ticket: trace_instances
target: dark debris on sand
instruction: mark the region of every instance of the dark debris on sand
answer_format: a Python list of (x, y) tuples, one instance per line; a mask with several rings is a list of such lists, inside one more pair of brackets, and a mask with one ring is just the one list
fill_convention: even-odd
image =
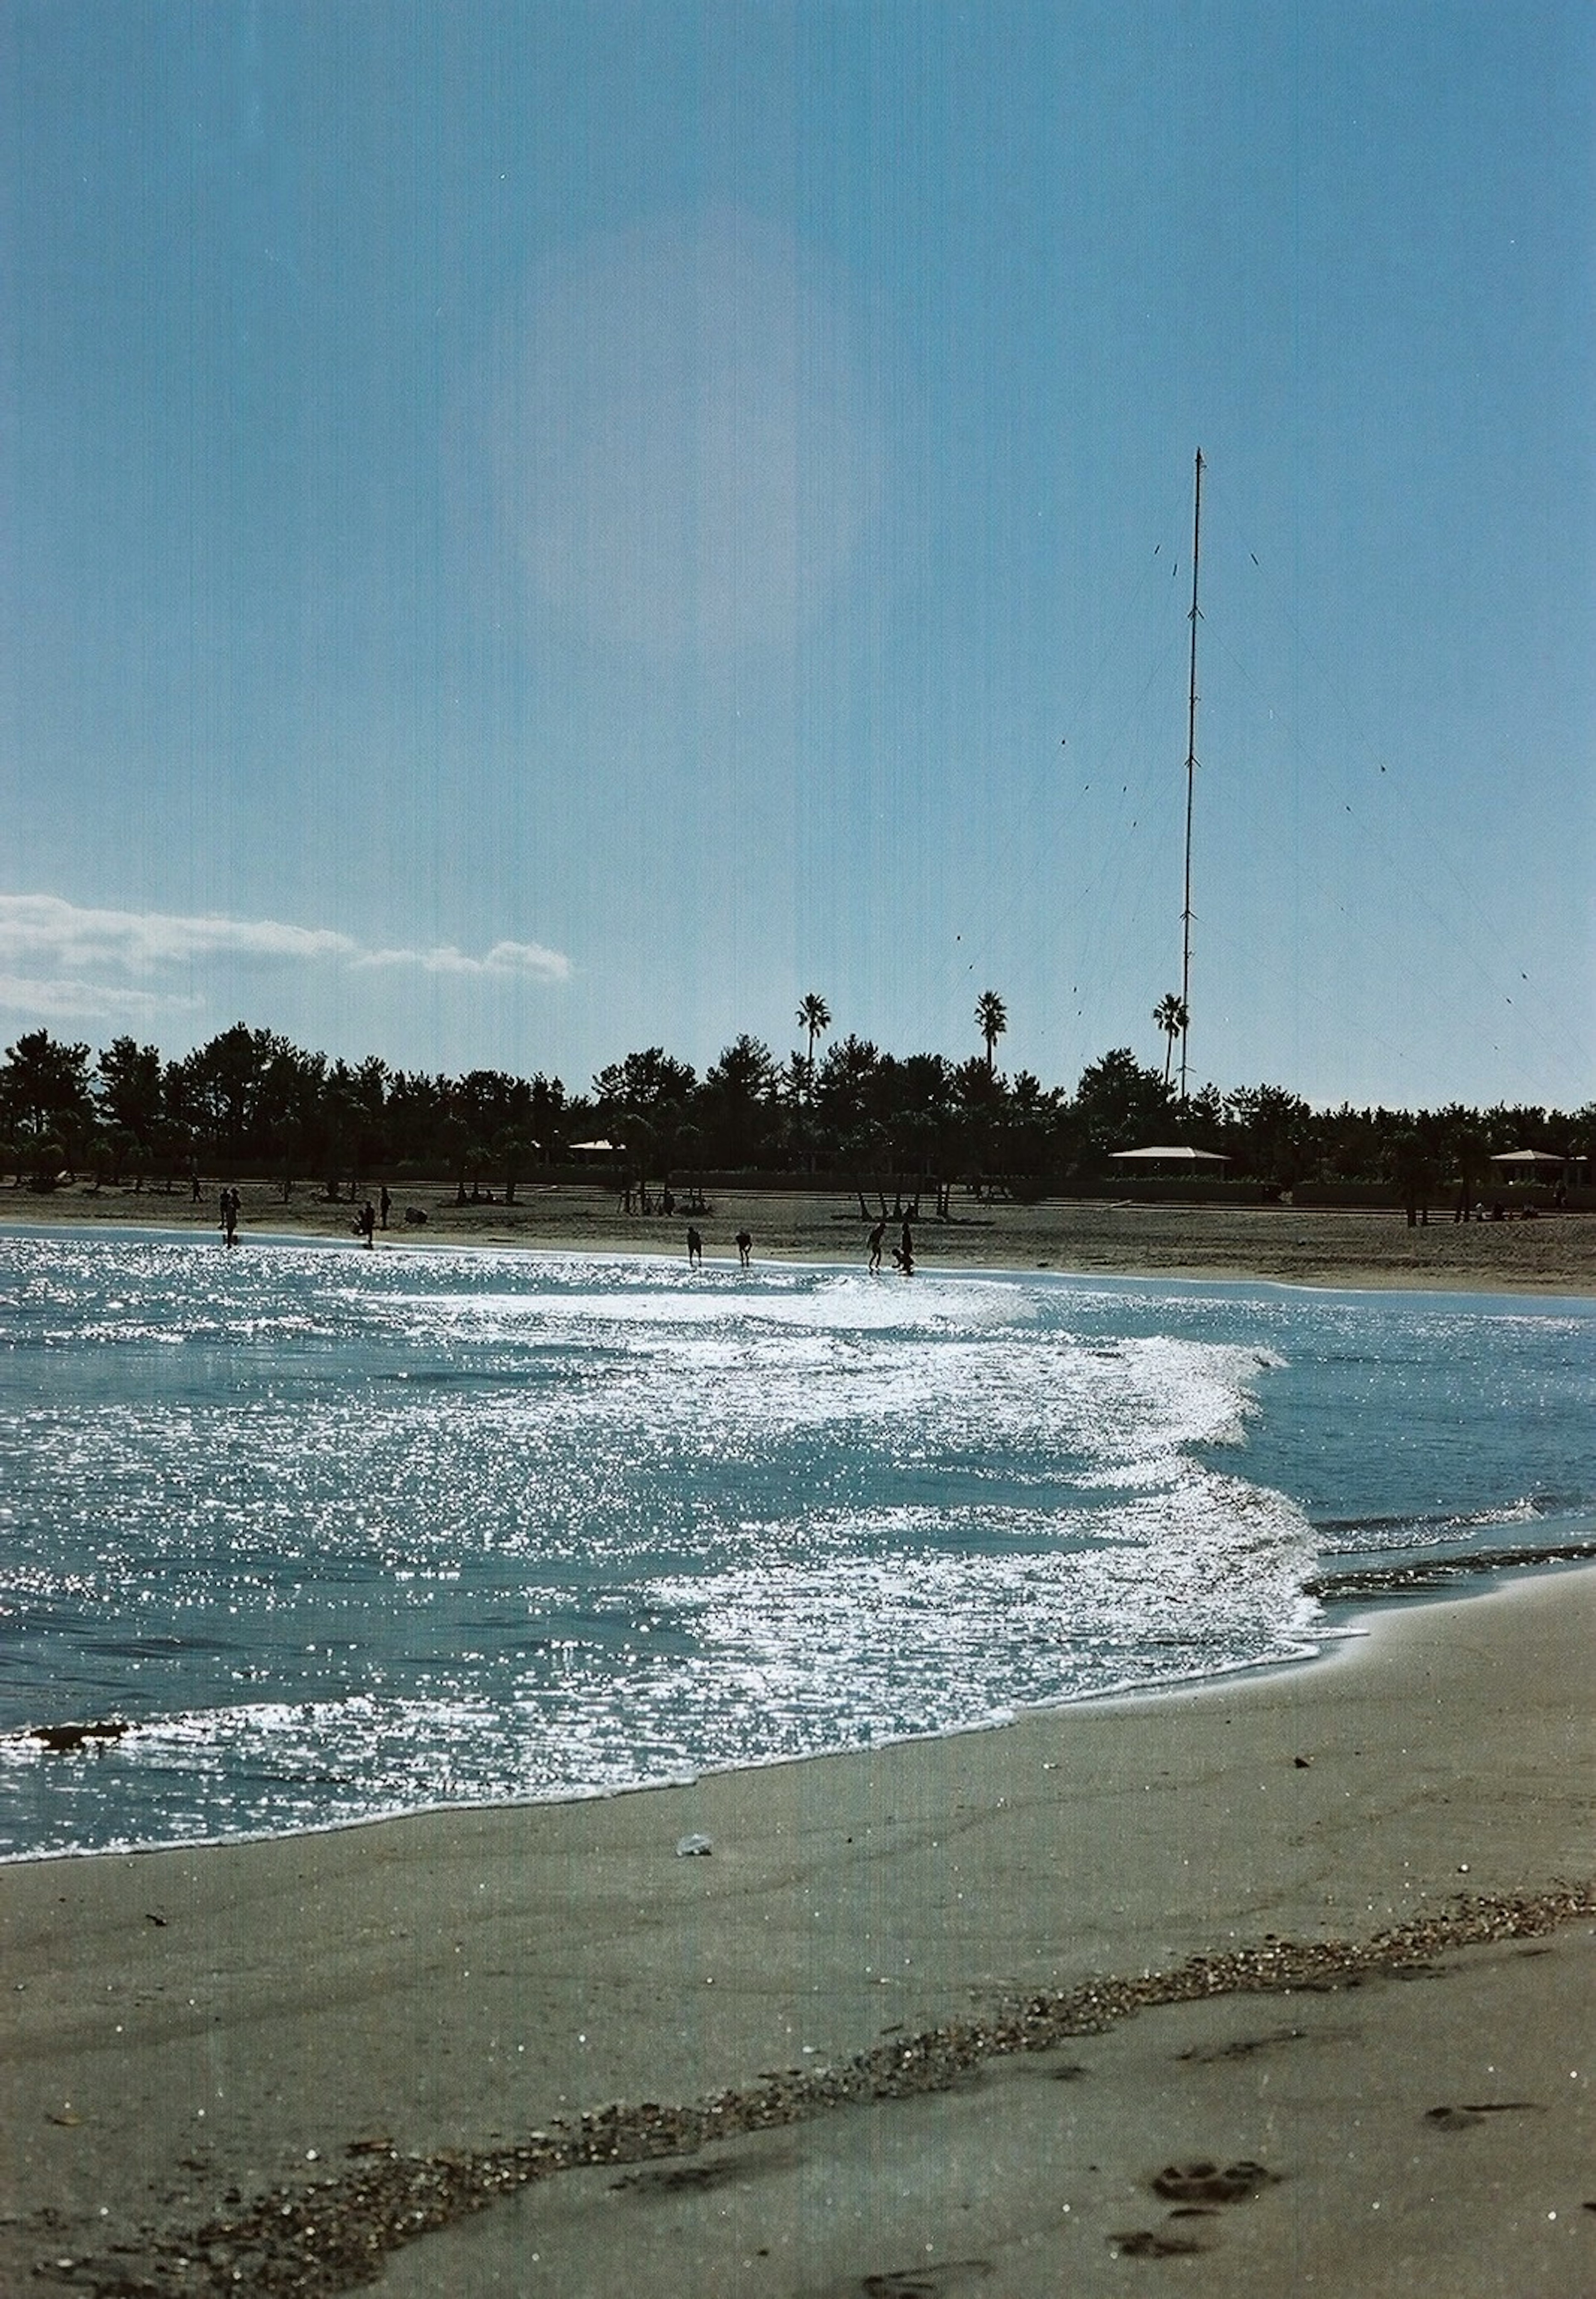
[(947, 2090), (987, 2060), (1052, 2049), (1068, 2038), (1103, 2032), (1143, 2009), (1237, 1994), (1331, 1989), (1374, 1974), (1417, 1970), (1444, 1951), (1542, 1935), (1568, 1921), (1596, 1915), (1596, 1880), (1520, 1897), (1461, 1895), (1435, 1914), (1392, 1927), (1361, 1943), (1268, 1941), (1135, 1978), (1105, 1978), (996, 2003), (985, 2018), (952, 2022), (914, 2037), (895, 2037), (834, 2066), (791, 2071), (687, 2105), (612, 2104), (502, 2148), (404, 2155), (366, 2139), (351, 2144), (351, 2167), (339, 2175), (275, 2190), (227, 2215), (185, 2230), (147, 2230), (112, 2256), (45, 2258), (34, 2269), (42, 2282), (108, 2299), (198, 2299), (198, 2294), (256, 2295), (256, 2299), (328, 2299), (377, 2279), (387, 2254), (540, 2179), (572, 2168), (626, 2165), (690, 2154), (713, 2140), (803, 2122), (840, 2107)]
[(1342, 1604), (1436, 1594), (1468, 1581), (1530, 1568), (1567, 1564), (1596, 1559), (1596, 1540), (1577, 1540), (1552, 1545), (1484, 1550), (1451, 1556), (1425, 1557), (1411, 1563), (1348, 1567), (1311, 1576), (1302, 1583), (1304, 1592), (1326, 1603)]

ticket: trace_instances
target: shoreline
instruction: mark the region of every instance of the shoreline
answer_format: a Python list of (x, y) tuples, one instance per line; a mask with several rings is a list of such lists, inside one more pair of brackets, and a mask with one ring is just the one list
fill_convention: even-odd
[[(926, 1748), (1076, 1714), (1150, 1707), (1249, 1684), (1285, 1686), (1301, 1672), (1326, 1668), (1377, 1640), (1386, 1622), (1434, 1605), (1475, 1605), (1515, 1586), (1596, 1568), (1596, 1538), (1566, 1549), (1497, 1550), (1456, 1560), (1430, 1561), (1391, 1573), (1392, 1587), (1370, 1588), (1364, 1583), (1387, 1576), (1353, 1573), (1344, 1576), (1354, 1584), (1343, 1596), (1331, 1587), (1319, 1591), (1327, 1615), (1315, 1632), (1315, 1648), (1186, 1677), (1027, 1705), (1010, 1712), (930, 1732), (835, 1748), (704, 1767), (694, 1772), (516, 1798), (407, 1806), (276, 1830), (0, 1854), (0, 1879), (13, 1869), (52, 1863), (224, 1852), (254, 1845), (286, 1845), (413, 1822), (445, 1822), (488, 1813), (525, 1813), (693, 1789), (708, 1783), (813, 1764), (869, 1759), (902, 1748)], [(22, 1727), (5, 1738), (34, 1738), (41, 1728)], [(96, 1725), (85, 1726), (86, 1739), (93, 1740)]]
[[(75, 2259), (74, 2287), (107, 2290), (137, 2260), (154, 2291), (347, 2288), (347, 2282), (270, 2282), (240, 2235), (215, 2283), (177, 2269), (154, 2236), (247, 2220), (251, 2199), (283, 2193), (296, 2227), (329, 2176), (328, 2207), (360, 2220), (362, 2169), (490, 2158), (618, 2100), (703, 2103), (786, 2067), (803, 2075), (1120, 1974), (1125, 1983), (1294, 1939), (1310, 1961), (1284, 1979), (1328, 2144), (1306, 2162), (1256, 2030), (1274, 2032), (1243, 1959), (1212, 2003), (1144, 1991), (1129, 2026), (1093, 2038), (1078, 2092), (993, 2065), (977, 2087), (868, 2109), (933, 2183), (966, 2179), (968, 2120), (995, 2114), (1017, 2162), (1067, 2098), (1083, 2156), (1069, 2174), (1071, 2290), (1126, 2273), (1111, 2238), (1171, 2224), (1145, 2182), (1181, 2150), (1258, 2160), (1284, 2184), (1200, 2234), (1185, 2287), (1203, 2294), (1277, 2290), (1283, 2243), (1301, 2255), (1309, 2203), (1324, 2189), (1326, 2292), (1385, 2292), (1381, 2246), (1436, 2200), (1468, 2227), (1479, 2277), (1409, 2289), (1577, 2291), (1522, 2251), (1532, 2240), (1588, 2270), (1596, 2222), (1564, 2175), (1545, 2211), (1507, 2217), (1518, 2282), (1469, 2218), (1501, 2190), (1467, 2170), (1481, 2150), (1412, 2151), (1406, 2131), (1449, 2098), (1535, 2100), (1535, 2112), (1489, 2119), (1485, 2160), (1534, 2186), (1591, 2135), (1588, 2075), (1569, 2083), (1567, 2020), (1589, 1982), (1590, 1912), (1576, 1895), (1549, 1952), (1529, 1961), (1500, 1909), (1467, 1954), (1490, 1981), (1387, 1992), (1375, 1942), (1392, 1927), (1432, 1925), (1437, 1950), (1461, 1949), (1458, 1901), (1538, 1906), (1596, 1870), (1588, 1785), (1596, 1755), (1588, 1681), (1596, 1569), (1378, 1612), (1314, 1660), (1276, 1672), (1028, 1714), (1004, 1727), (572, 1803), (436, 1813), (237, 1846), (26, 1862), (0, 1871), (5, 1993), (16, 2017), (4, 2083), (15, 2150), (0, 2228), (0, 2273), (20, 2284), (46, 2255)], [(677, 2230), (654, 2281), (661, 2293), (832, 2288), (831, 2282), (711, 2267), (733, 2209), (714, 2182), (636, 2183), (619, 2207), (613, 2174), (578, 2170), (394, 2254), (379, 2290), (624, 2292), (647, 2228)], [(840, 2146), (860, 2180), (859, 2143), (831, 2115), (727, 2148), (755, 2148), (750, 2208), (780, 2223), (777, 2188)], [(1197, 2022), (1209, 2121), (1128, 2137), (1167, 2110), (1175, 2087), (1134, 2074), (1164, 2023)], [(1382, 2035), (1413, 2027), (1396, 2104), (1359, 2096), (1359, 2146), (1343, 2154), (1332, 2137), (1351, 2057), (1342, 1990), (1363, 1983), (1371, 2086), (1392, 2077)], [(827, 2228), (854, 2279), (905, 2267), (885, 2188)], [(1485, 2057), (1542, 2056), (1502, 2087), (1446, 2059), (1479, 2040), (1479, 1990), (1507, 1992)], [(1028, 2295), (1024, 2212), (1010, 2198), (980, 2254), (1008, 2240), (1001, 2290)], [(958, 2226), (927, 2188), (922, 2216), (936, 2259), (952, 2262)], [(1384, 2223), (1357, 2187), (1377, 2140)], [(1063, 2270), (1057, 2226), (1035, 2257), (1054, 2291)], [(1351, 1941), (1353, 1962), (1313, 1974), (1312, 1957)], [(677, 1856), (688, 1834), (710, 1837), (710, 1857)]]
[[(1372, 1606), (1376, 1619), (1391, 1610), (1457, 1596), (1489, 1596), (1502, 1578), (1566, 1570), (1596, 1555), (1588, 1511), (1572, 1523), (1559, 1544), (1423, 1554), (1404, 1564), (1352, 1566), (1338, 1572), (1326, 1555), (1301, 1589), (1325, 1608), (1320, 1618), (1291, 1639), (1293, 1649), (1181, 1677), (1127, 1682), (1085, 1695), (1059, 1695), (1018, 1707), (1018, 1719), (1061, 1714), (1105, 1704), (1160, 1700), (1209, 1686), (1293, 1675), (1328, 1659), (1346, 1639), (1365, 1633), (1351, 1623)], [(260, 1842), (287, 1842), (419, 1818), (580, 1805), (680, 1785), (686, 1769), (645, 1777), (562, 1787), (498, 1801), (396, 1804), (383, 1810), (349, 1811), (278, 1831), (247, 1830), (228, 1835), (152, 1837), (137, 1843), (30, 1846), (0, 1854), (0, 1871), (39, 1862), (223, 1848)], [(1001, 1712), (969, 1715), (938, 1730), (804, 1754), (705, 1764), (695, 1780), (769, 1772), (786, 1763), (941, 1741), (1006, 1728), (1016, 1718)], [(109, 1710), (40, 1725), (25, 1721), (4, 1736), (12, 1741), (46, 1740), (50, 1764), (71, 1760), (77, 1753), (47, 1740), (49, 1733), (78, 1734), (86, 1745), (162, 1719), (121, 1716)], [(486, 1240), (395, 1239), (395, 1250), (414, 1242), (421, 1251), (558, 1251), (545, 1244), (508, 1248)], [(1011, 1265), (958, 1272), (958, 1275), (1022, 1282), (1038, 1275), (1070, 1282), (1070, 1274)], [(272, 1232), (260, 1227), (254, 1236), (272, 1245), (346, 1243), (318, 1233)], [(164, 1233), (159, 1226), (119, 1224), (100, 1224), (106, 1232), (149, 1238)], [(1159, 1279), (1115, 1272), (1097, 1280), (1127, 1288), (1160, 1282)], [(1301, 1291), (1300, 1281), (1246, 1280), (1262, 1291)], [(176, 1230), (216, 1251), (210, 1236), (187, 1221)], [(784, 1267), (847, 1271), (850, 1263), (786, 1263)], [(576, 1251), (598, 1257), (603, 1249), (583, 1243)], [(634, 1260), (642, 1249), (633, 1244), (619, 1250)], [(96, 1230), (74, 1224), (74, 1235), (94, 1235)], [(1505, 1309), (1524, 1297), (1500, 1296)], [(1201, 1292), (1205, 1280), (1186, 1281)], [(1415, 1298), (1445, 1299), (1427, 1291)]]
[[(1027, 1271), (1086, 1278), (1110, 1275), (1204, 1282), (1271, 1282), (1336, 1291), (1403, 1291), (1596, 1299), (1596, 1214), (1556, 1213), (1528, 1222), (1455, 1224), (1448, 1217), (1409, 1231), (1401, 1212), (1280, 1207), (1239, 1208), (1129, 1199), (1047, 1199), (1035, 1206), (963, 1202), (952, 1223), (922, 1220), (916, 1232), (926, 1272)], [(415, 1246), (685, 1256), (686, 1215), (622, 1216), (609, 1189), (534, 1185), (515, 1205), (458, 1206), (435, 1185), (410, 1192), (428, 1216), (425, 1225), (403, 1227), (403, 1199), (395, 1196), (395, 1225), (378, 1236), (378, 1249)], [(842, 1191), (771, 1192), (719, 1191), (702, 1226), (711, 1265), (736, 1264), (731, 1238), (743, 1226), (753, 1233), (755, 1260), (862, 1267), (867, 1226)], [(0, 1194), (0, 1226), (25, 1229), (74, 1226), (157, 1228), (218, 1242), (212, 1191), (197, 1206), (181, 1194), (79, 1189), (43, 1198), (12, 1190)], [(245, 1182), (239, 1238), (320, 1239), (354, 1245), (352, 1208), (300, 1195), (285, 1206), (278, 1187)]]
[[(1312, 1655), (1160, 1688), (1130, 1688), (945, 1734), (564, 1800), (428, 1811), (281, 1836), (113, 1853), (30, 1855), (0, 1865), (0, 1988), (12, 2012), (0, 2105), (14, 2143), (0, 2177), (0, 2289), (54, 2283), (101, 2295), (378, 2291), (380, 2299), (548, 2292), (561, 2299), (737, 2299), (992, 2289), (1013, 2299), (1161, 2289), (1166, 2259), (1193, 2299), (1275, 2299), (1284, 2284), (1342, 2299), (1458, 2299), (1596, 2288), (1593, 2094), (1573, 2044), (1596, 2000), (1596, 1730), (1589, 1689), (1596, 1566), (1539, 1557), (1484, 1589), (1326, 1593)], [(599, 1251), (597, 1238), (430, 1233), (419, 1245)], [(1192, 1282), (1298, 1286), (1305, 1274), (1228, 1269)], [(1170, 1267), (1045, 1272), (1169, 1280)]]

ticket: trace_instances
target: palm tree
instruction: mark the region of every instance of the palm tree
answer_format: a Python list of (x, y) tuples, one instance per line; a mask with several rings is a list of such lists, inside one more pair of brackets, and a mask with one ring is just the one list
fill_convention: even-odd
[(1007, 1017), (1005, 1003), (996, 992), (989, 990), (982, 992), (977, 1000), (975, 1017), (978, 1030), (985, 1044), (986, 1065), (989, 1075), (993, 1073), (996, 1040), (1007, 1031)]
[(1189, 1020), (1188, 1008), (1178, 994), (1172, 992), (1164, 996), (1154, 1009), (1152, 1017), (1156, 1025), (1166, 1034), (1168, 1042), (1163, 1084), (1168, 1091), (1171, 1074), (1175, 1041), (1186, 1031)]
[(823, 998), (811, 991), (803, 996), (797, 1009), (796, 1018), (801, 1028), (808, 1033), (808, 1051), (807, 1070), (809, 1091), (812, 1100), (814, 1078), (814, 1050), (816, 1038), (828, 1031), (832, 1017)]

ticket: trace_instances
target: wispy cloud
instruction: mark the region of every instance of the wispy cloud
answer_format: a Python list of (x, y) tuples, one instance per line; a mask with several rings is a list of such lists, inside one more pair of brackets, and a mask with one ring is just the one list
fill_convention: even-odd
[(214, 916), (187, 917), (162, 913), (83, 909), (51, 895), (0, 895), (0, 963), (47, 963), (74, 974), (110, 966), (137, 974), (219, 956), (314, 960), (359, 956), (359, 946), (347, 935), (324, 929), (306, 929), (269, 920), (245, 921)]
[(199, 998), (173, 993), (162, 994), (126, 985), (108, 984), (71, 976), (47, 978), (0, 972), (0, 1009), (21, 1011), (46, 1022), (117, 1021), (143, 1025), (179, 1010), (193, 1010), (204, 1003)]
[(161, 977), (175, 969), (227, 961), (392, 969), (482, 979), (515, 977), (554, 984), (569, 978), (570, 962), (561, 952), (530, 942), (502, 939), (478, 958), (450, 946), (369, 949), (344, 932), (270, 920), (87, 909), (47, 894), (0, 894), (0, 1007), (57, 1019), (145, 1018), (200, 1004), (199, 998), (162, 986)]
[(569, 961), (563, 954), (539, 945), (502, 939), (480, 959), (466, 954), (451, 945), (435, 946), (428, 950), (386, 949), (360, 955), (353, 963), (363, 967), (411, 967), (430, 974), (475, 976), (521, 975), (548, 981), (564, 981), (570, 974)]

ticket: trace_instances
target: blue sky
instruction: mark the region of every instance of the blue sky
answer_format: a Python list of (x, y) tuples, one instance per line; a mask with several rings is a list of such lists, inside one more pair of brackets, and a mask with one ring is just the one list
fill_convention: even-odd
[(176, 1053), (241, 1017), (329, 1051), (430, 1069), (541, 1069), (581, 1090), (597, 1066), (655, 1042), (702, 1067), (744, 1028), (788, 1050), (804, 991), (886, 1049), (972, 1053), (978, 991), (1007, 1000), (1003, 1064), (1066, 1085), (1110, 1045), (1162, 1062), (1151, 1008), (1178, 980), (1193, 454), (1205, 469), (1191, 1068), (1228, 1088), (1269, 1079), (1329, 1103), (1596, 1100), (1596, 17), (1583, 0), (905, 4), (146, 4), (12, 0), (0, 19), (0, 1032), (148, 1039)]

